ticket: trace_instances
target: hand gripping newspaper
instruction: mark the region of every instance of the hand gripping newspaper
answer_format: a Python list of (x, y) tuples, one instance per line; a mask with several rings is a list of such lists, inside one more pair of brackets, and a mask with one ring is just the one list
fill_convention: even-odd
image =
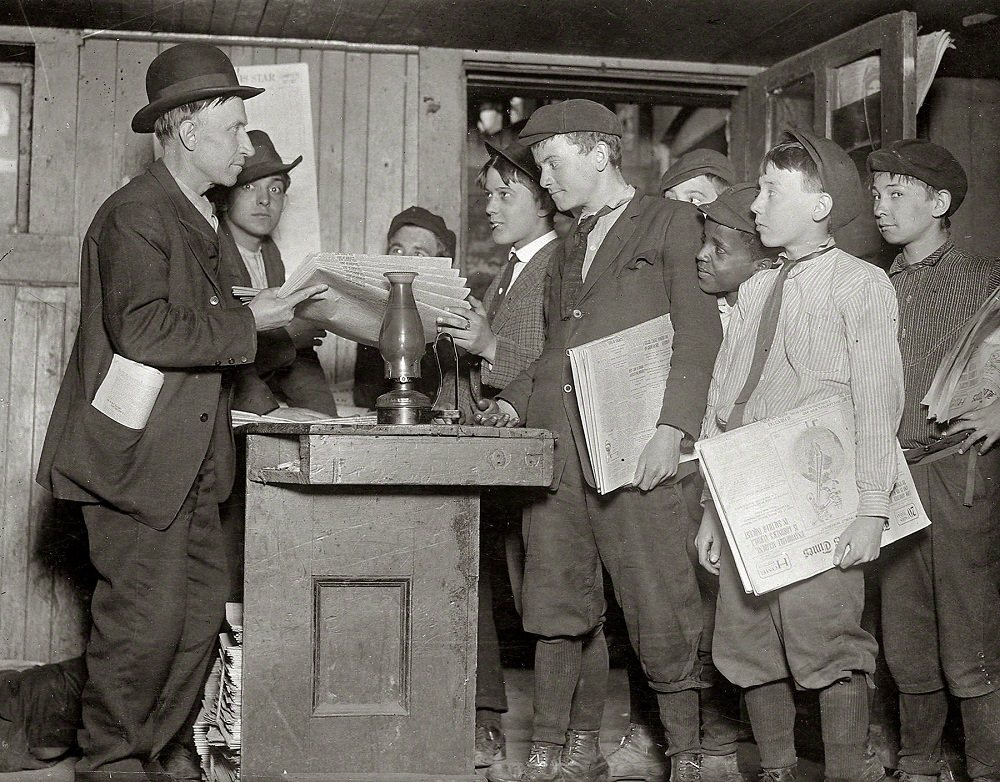
[[(840, 535), (856, 517), (859, 499), (855, 476), (855, 451), (853, 409), (850, 397), (831, 397), (699, 442), (695, 447), (746, 593), (760, 595), (810, 577), (834, 567), (833, 556)], [(897, 483), (891, 494), (889, 516), (882, 535), (883, 547), (930, 525), (916, 491), (901, 448), (897, 446)]]

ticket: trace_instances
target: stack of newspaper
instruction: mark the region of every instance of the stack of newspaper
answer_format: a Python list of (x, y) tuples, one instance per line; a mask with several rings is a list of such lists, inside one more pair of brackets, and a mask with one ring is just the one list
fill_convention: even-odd
[[(568, 350), (590, 461), (599, 493), (606, 494), (632, 482), (641, 452), (655, 432), (661, 411), (672, 351), (673, 327), (668, 314), (611, 335)], [(695, 458), (687, 454), (681, 461)]]
[(944, 423), (964, 414), (988, 406), (1000, 396), (1000, 289), (996, 289), (966, 325), (954, 345), (944, 357), (922, 403), (928, 407), (928, 418)]
[(377, 416), (373, 414), (344, 417), (335, 417), (312, 420), (303, 422), (283, 417), (282, 410), (285, 409), (280, 407), (270, 413), (262, 415), (235, 409), (231, 410), (231, 419), (233, 427), (256, 423), (305, 423), (319, 425), (349, 425), (354, 426), (372, 424), (377, 424)]
[[(468, 299), (470, 291), (449, 258), (404, 256), (358, 255), (331, 253), (312, 253), (289, 275), (279, 293), (285, 295), (315, 284), (327, 284), (328, 290), (320, 296), (305, 302), (297, 308), (296, 315), (310, 321), (339, 336), (369, 345), (377, 344), (382, 320), (388, 300), (390, 286), (384, 272), (400, 271), (418, 273), (411, 287), (424, 328), (426, 341), (431, 343), (436, 335), (436, 318), (447, 314), (446, 308), (453, 307), (471, 309)], [(259, 292), (253, 288), (234, 286), (233, 295), (246, 301)]]
[[(857, 516), (859, 498), (855, 474), (855, 430), (851, 400), (847, 397), (831, 397), (773, 418), (751, 424), (697, 443), (703, 471), (746, 593), (760, 595), (810, 577), (834, 567), (833, 557), (840, 536)], [(929, 525), (900, 447), (896, 444), (897, 482), (890, 496), (889, 517), (883, 530), (882, 545), (890, 544)]]
[(194, 739), (201, 761), (204, 777), (210, 782), (237, 782), (240, 778), (241, 726), (242, 694), (242, 604), (228, 603), (226, 611), (230, 631), (220, 634), (219, 655), (214, 664), (206, 684), (202, 708), (194, 726)]

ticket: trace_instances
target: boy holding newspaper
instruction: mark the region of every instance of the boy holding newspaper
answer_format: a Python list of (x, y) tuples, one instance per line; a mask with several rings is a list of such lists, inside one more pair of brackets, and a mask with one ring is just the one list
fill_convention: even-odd
[(876, 559), (897, 471), (895, 436), (903, 400), (901, 360), (896, 335), (897, 306), (893, 289), (884, 272), (837, 248), (830, 234), (854, 218), (863, 195), (857, 171), (847, 154), (832, 141), (805, 131), (791, 131), (766, 155), (760, 167), (760, 192), (752, 206), (763, 245), (782, 248), (780, 269), (762, 271), (741, 286), (739, 300), (713, 376), (702, 433), (705, 438), (827, 398), (846, 395), (852, 399), (856, 423), (857, 481), (860, 500), (856, 519), (840, 535), (833, 561), (840, 566), (759, 597), (745, 594), (731, 553), (726, 548), (713, 502), (708, 497), (696, 544), (702, 566), (721, 575), (713, 653), (719, 672), (745, 690), (746, 703), (761, 759), (763, 780), (794, 780), (797, 759), (793, 740), (795, 687), (819, 691), (827, 780), (880, 780), (885, 773), (879, 764), (865, 759), (870, 678), (875, 669), (876, 640), (860, 626), (865, 591), (860, 564)]
[(950, 428), (930, 420), (922, 398), (968, 322), (1000, 284), (1000, 262), (966, 253), (950, 240), (950, 217), (960, 206), (968, 189), (965, 171), (947, 149), (923, 140), (901, 140), (868, 156), (876, 221), (885, 241), (902, 248), (888, 272), (898, 295), (900, 318), (899, 342), (902, 351), (906, 397), (899, 435), (920, 497), (933, 525), (892, 547), (881, 565), (883, 642), (889, 667), (898, 687), (901, 719), (900, 779), (910, 782), (936, 782), (941, 770), (941, 743), (950, 692), (961, 705), (968, 773), (973, 780), (1000, 780), (1000, 583), (999, 551), (1000, 543), (1000, 451), (990, 449), (998, 436), (1000, 406), (996, 401), (954, 419)]

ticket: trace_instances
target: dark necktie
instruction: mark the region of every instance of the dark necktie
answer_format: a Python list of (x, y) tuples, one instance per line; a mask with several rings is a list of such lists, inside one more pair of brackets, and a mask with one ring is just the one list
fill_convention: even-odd
[(516, 265), (519, 261), (516, 251), (512, 251), (501, 275), (500, 284), (487, 312), (487, 317), (491, 324), (500, 307), (507, 296), (512, 283), (514, 270)]
[(581, 218), (574, 230), (572, 244), (567, 248), (563, 267), (561, 283), (561, 315), (564, 320), (570, 318), (575, 305), (583, 280), (582, 273), (587, 250), (588, 238), (600, 218), (614, 210), (615, 207), (605, 205), (597, 213)]
[(731, 431), (743, 425), (746, 405), (759, 384), (765, 364), (774, 341), (782, 303), (784, 285), (792, 268), (799, 263), (812, 259), (828, 252), (834, 245), (830, 245), (822, 249), (795, 260), (784, 259), (774, 284), (763, 307), (761, 318), (756, 337), (751, 365), (747, 378), (737, 397), (725, 427), (726, 431)]

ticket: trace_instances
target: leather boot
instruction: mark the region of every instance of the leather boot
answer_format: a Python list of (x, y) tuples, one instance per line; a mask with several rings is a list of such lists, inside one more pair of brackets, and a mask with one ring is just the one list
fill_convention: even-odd
[(561, 756), (562, 782), (609, 782), (608, 763), (600, 751), (600, 730), (570, 730)]

